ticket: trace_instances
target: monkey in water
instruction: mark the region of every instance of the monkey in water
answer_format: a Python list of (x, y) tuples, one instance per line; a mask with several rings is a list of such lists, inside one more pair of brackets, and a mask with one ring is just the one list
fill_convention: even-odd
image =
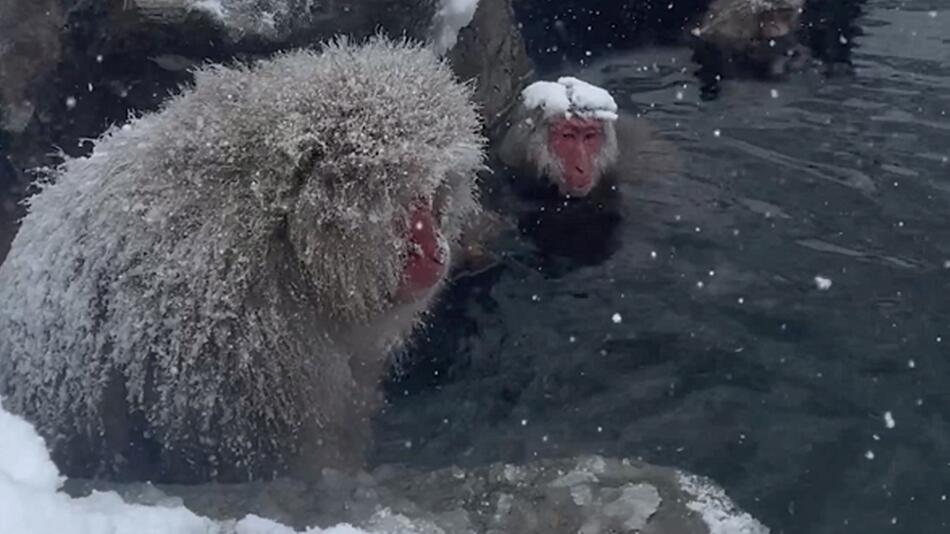
[(690, 32), (694, 46), (695, 59), (700, 65), (699, 76), (708, 92), (718, 90), (718, 79), (746, 74), (764, 78), (780, 77), (790, 71), (800, 69), (810, 57), (807, 47), (801, 44), (798, 37), (805, 0), (714, 0), (705, 12), (691, 27)]
[(470, 87), (456, 81), (447, 64), (421, 46), (376, 37), (360, 45), (341, 39), (325, 44), (322, 51), (292, 51), (248, 66), (208, 66), (196, 71), (194, 86), (173, 98), (158, 112), (139, 117), (100, 136), (90, 157), (67, 160), (29, 203), (29, 211), (0, 271), (0, 395), (6, 408), (29, 419), (45, 437), (58, 464), (67, 475), (191, 482), (213, 479), (231, 481), (360, 466), (388, 352), (404, 343), (441, 290), (461, 228), (479, 213), (475, 174), (484, 167), (484, 142)]
[(538, 81), (524, 89), (497, 150), (498, 158), (508, 168), (519, 197), (529, 200), (526, 209), (521, 209), (518, 225), (523, 233), (533, 238), (544, 252), (573, 259), (576, 264), (596, 264), (611, 254), (618, 244), (614, 236), (620, 221), (619, 186), (675, 171), (677, 167), (674, 149), (653, 130), (646, 120), (621, 112), (609, 91), (573, 77), (563, 77), (555, 81)]
[(631, 181), (667, 170), (674, 162), (672, 148), (660, 138), (646, 120), (619, 111), (615, 101), (607, 90), (572, 77), (562, 77), (555, 82), (538, 81), (524, 89), (510, 119), (497, 151), (500, 161), (514, 173), (516, 188), (525, 193), (576, 199), (600, 195), (609, 190), (615, 190), (618, 180)]

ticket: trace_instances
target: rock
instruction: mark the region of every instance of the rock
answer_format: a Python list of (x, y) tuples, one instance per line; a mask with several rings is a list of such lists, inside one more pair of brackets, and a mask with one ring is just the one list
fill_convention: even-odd
[(615, 532), (638, 532), (644, 534), (768, 534), (769, 530), (751, 516), (737, 509), (722, 490), (707, 480), (672, 469), (630, 460), (588, 456), (575, 458), (540, 460), (522, 465), (496, 464), (465, 470), (455, 466), (425, 473), (396, 465), (379, 466), (371, 475), (353, 478), (327, 471), (320, 481), (309, 484), (287, 480), (237, 485), (161, 486), (159, 494), (149, 485), (107, 486), (100, 483), (70, 481), (70, 493), (81, 494), (93, 489), (114, 489), (127, 500), (145, 504), (169, 502), (178, 497), (194, 512), (219, 519), (238, 518), (250, 513), (300, 528), (346, 522), (377, 532), (449, 533), (592, 534)]
[(482, 107), (482, 112), (489, 127), (497, 124), (511, 105), (515, 103), (519, 94), (532, 70), (525, 49), (523, 40), (516, 24), (510, 0), (480, 0), (472, 23), (460, 31), (456, 44), (447, 54), (456, 73), (463, 79), (476, 79), (476, 100)]

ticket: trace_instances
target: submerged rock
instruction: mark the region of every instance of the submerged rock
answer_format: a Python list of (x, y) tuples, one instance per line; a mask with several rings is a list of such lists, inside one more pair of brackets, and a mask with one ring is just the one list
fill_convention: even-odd
[(115, 489), (128, 501), (144, 504), (183, 503), (198, 514), (223, 519), (253, 514), (301, 529), (347, 522), (371, 532), (525, 534), (584, 534), (636, 532), (646, 534), (767, 534), (770, 530), (739, 508), (711, 480), (634, 460), (584, 456), (576, 458), (541, 460), (522, 465), (498, 463), (472, 469), (452, 467), (426, 472), (395, 465), (379, 466), (373, 473), (353, 478), (328, 470), (318, 482), (306, 483), (289, 480), (234, 485), (164, 486), (157, 488), (142, 484), (118, 486), (72, 480), (68, 483), (71, 493), (82, 494), (92, 489)]

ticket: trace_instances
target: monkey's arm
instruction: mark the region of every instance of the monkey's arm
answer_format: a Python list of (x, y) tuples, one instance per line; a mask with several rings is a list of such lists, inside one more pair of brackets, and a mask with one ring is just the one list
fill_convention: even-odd
[(453, 252), (452, 273), (451, 278), (455, 280), (469, 276), (474, 276), (498, 264), (501, 260), (493, 253), (486, 250), (486, 246), (507, 230), (517, 227), (514, 221), (495, 212), (485, 210), (464, 227), (460, 238)]
[(523, 105), (519, 105), (509, 118), (510, 125), (501, 140), (497, 148), (497, 154), (502, 163), (515, 169), (524, 170), (527, 165), (527, 155), (528, 144), (534, 125)]

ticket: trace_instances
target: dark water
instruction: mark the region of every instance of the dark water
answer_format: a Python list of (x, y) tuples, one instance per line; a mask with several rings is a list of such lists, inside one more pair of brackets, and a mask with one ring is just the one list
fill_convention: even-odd
[[(530, 240), (501, 240), (495, 251), (506, 254), (503, 266), (457, 284), (417, 352), (417, 363), (403, 380), (389, 385), (390, 407), (379, 419), (377, 460), (431, 466), (525, 459), (582, 452), (635, 456), (714, 477), (743, 507), (779, 533), (936, 533), (950, 530), (950, 306), (947, 302), (950, 261), (950, 9), (938, 1), (869, 1), (853, 51), (855, 75), (829, 78), (807, 72), (780, 83), (737, 81), (725, 83), (717, 101), (701, 102), (687, 51), (652, 48), (604, 59), (575, 74), (608, 87), (626, 111), (643, 113), (680, 150), (684, 172), (622, 186), (623, 206), (615, 234), (604, 240), (597, 220), (580, 220), (577, 227), (595, 253), (588, 262), (545, 259)], [(832, 280), (827, 291), (817, 288), (816, 275)]]

